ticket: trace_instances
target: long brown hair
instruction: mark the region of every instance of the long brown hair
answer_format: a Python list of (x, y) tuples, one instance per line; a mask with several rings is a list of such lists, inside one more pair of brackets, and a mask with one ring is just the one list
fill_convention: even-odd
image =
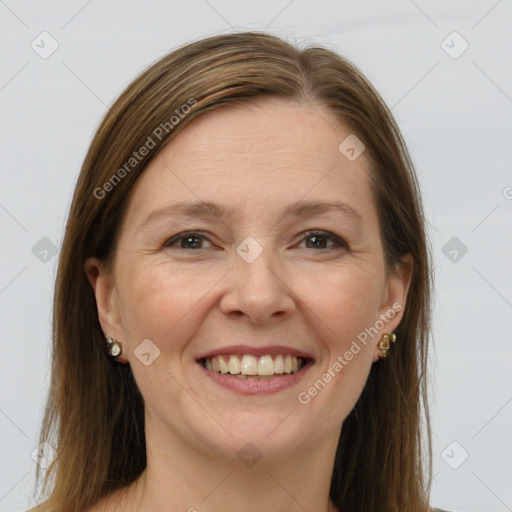
[(84, 271), (84, 261), (92, 255), (110, 263), (129, 194), (148, 162), (189, 122), (206, 111), (266, 96), (286, 98), (328, 108), (364, 142), (373, 162), (371, 176), (386, 261), (390, 270), (409, 252), (414, 258), (413, 273), (404, 316), (395, 332), (400, 342), (393, 345), (387, 359), (373, 365), (367, 382), (356, 405), (344, 422), (336, 454), (330, 496), (339, 509), (354, 512), (426, 512), (429, 508), (431, 464), (431, 446), (426, 379), (431, 280), (429, 252), (418, 184), (408, 153), (395, 121), (377, 92), (356, 67), (331, 50), (316, 45), (300, 49), (272, 35), (252, 31), (209, 37), (179, 48), (153, 64), (129, 85), (108, 111), (92, 141), (76, 185), (59, 260), (53, 307), (53, 345), (50, 388), (39, 441), (51, 443), (59, 455), (45, 473), (38, 466), (36, 477), (46, 500), (33, 511), (82, 512), (106, 495), (135, 481), (146, 466), (143, 401), (129, 366), (112, 363), (105, 355), (105, 338), (99, 323), (94, 294)]

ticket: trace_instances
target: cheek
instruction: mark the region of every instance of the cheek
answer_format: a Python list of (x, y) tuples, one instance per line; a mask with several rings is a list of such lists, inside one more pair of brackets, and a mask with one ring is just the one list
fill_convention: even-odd
[(377, 317), (382, 291), (382, 277), (377, 270), (367, 265), (347, 265), (325, 273), (319, 273), (313, 278), (307, 275), (303, 277), (301, 287), (308, 306), (322, 321), (325, 327), (329, 346), (334, 350), (344, 350), (346, 343), (355, 338), (365, 329), (374, 324)]
[(178, 351), (192, 337), (198, 326), (197, 315), (201, 309), (201, 301), (215, 285), (224, 274), (210, 270), (206, 272), (197, 271), (189, 272), (174, 268), (167, 264), (159, 264), (138, 266), (131, 264), (125, 275), (130, 276), (121, 288), (122, 303), (121, 312), (122, 323), (132, 346), (147, 338), (153, 340), (162, 351)]
[(315, 400), (325, 416), (325, 421), (333, 421), (335, 425), (348, 414), (358, 400), (367, 379), (372, 364), (373, 342), (367, 331), (376, 321), (381, 292), (382, 279), (377, 268), (360, 265), (347, 265), (346, 267), (325, 275), (316, 282), (321, 293), (310, 294), (308, 305), (321, 321), (316, 323), (323, 329), (318, 335), (326, 350), (326, 357), (318, 361), (320, 377), (317, 373), (311, 377), (302, 389), (302, 401)]

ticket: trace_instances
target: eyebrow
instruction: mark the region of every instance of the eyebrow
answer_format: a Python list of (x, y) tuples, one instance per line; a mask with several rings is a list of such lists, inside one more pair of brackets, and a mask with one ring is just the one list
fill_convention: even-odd
[[(186, 217), (205, 219), (216, 217), (222, 220), (226, 220), (233, 219), (238, 213), (235, 209), (222, 206), (212, 202), (194, 201), (190, 202), (184, 201), (167, 205), (152, 211), (140, 227), (142, 227), (158, 218), (167, 216), (180, 215)], [(362, 219), (361, 215), (356, 210), (346, 203), (339, 201), (326, 202), (318, 201), (298, 201), (284, 210), (281, 218), (288, 217), (315, 217), (331, 211), (339, 211), (346, 215), (358, 220)]]

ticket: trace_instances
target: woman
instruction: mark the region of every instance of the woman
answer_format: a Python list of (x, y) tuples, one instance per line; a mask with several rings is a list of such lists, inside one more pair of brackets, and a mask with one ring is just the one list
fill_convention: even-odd
[[(431, 449), (425, 375), (430, 314), (431, 274), (420, 195), (413, 168), (396, 124), (376, 91), (353, 65), (326, 48), (312, 47), (300, 50), (266, 33), (237, 33), (203, 39), (172, 52), (141, 74), (112, 106), (95, 135), (77, 183), (61, 253), (55, 293), (52, 382), (40, 440), (51, 443), (59, 453), (45, 476), (47, 500), (33, 510), (63, 512), (268, 510), (277, 511), (429, 511)], [(423, 409), (426, 429), (421, 431)]]

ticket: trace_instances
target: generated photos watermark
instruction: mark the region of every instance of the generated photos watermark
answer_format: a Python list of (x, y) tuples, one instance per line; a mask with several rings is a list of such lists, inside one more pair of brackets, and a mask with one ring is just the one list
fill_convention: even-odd
[(163, 137), (171, 132), (176, 125), (190, 113), (191, 109), (197, 105), (197, 101), (193, 98), (190, 98), (187, 103), (176, 109), (170, 117), (168, 121), (163, 122), (158, 125), (147, 138), (143, 145), (131, 155), (117, 171), (100, 187), (95, 188), (93, 193), (96, 199), (100, 200), (106, 197), (107, 193), (111, 191), (147, 156), (156, 145), (157, 141), (161, 141)]
[(326, 387), (328, 383), (336, 377), (362, 349), (361, 344), (367, 346), (368, 342), (381, 332), (387, 323), (395, 317), (397, 313), (402, 310), (402, 305), (396, 301), (385, 313), (381, 313), (378, 320), (376, 320), (373, 326), (366, 328), (358, 334), (357, 340), (353, 340), (349, 349), (345, 351), (343, 355), (338, 355), (335, 362), (306, 390), (300, 392), (297, 397), (300, 404), (306, 405)]

